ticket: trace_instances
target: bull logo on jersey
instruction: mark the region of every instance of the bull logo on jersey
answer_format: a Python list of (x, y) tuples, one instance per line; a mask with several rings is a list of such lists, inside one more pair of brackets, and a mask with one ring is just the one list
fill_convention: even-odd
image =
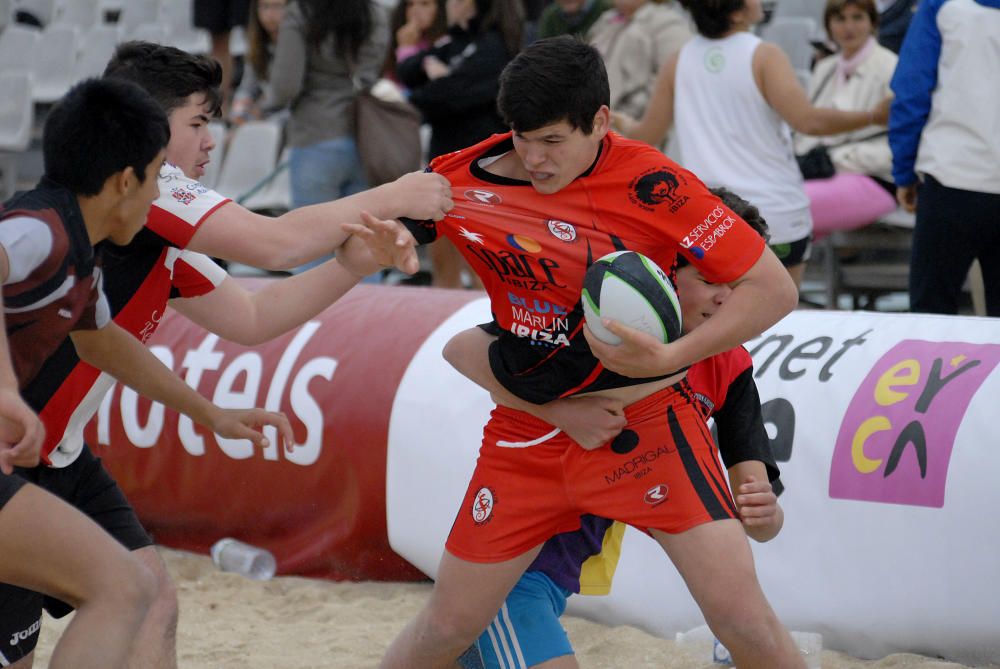
[(549, 232), (558, 239), (564, 242), (573, 242), (577, 237), (577, 232), (573, 224), (553, 219), (546, 221)]
[(478, 525), (484, 524), (491, 518), (496, 499), (492, 490), (487, 487), (481, 487), (474, 497), (471, 510), (474, 522)]
[(502, 203), (502, 198), (497, 194), (488, 190), (478, 189), (469, 189), (464, 192), (464, 196), (467, 200), (481, 204), (492, 205), (494, 206)]
[(668, 202), (671, 213), (675, 213), (679, 209), (689, 200), (688, 196), (678, 194), (678, 189), (683, 185), (687, 185), (686, 179), (664, 166), (652, 169), (633, 179), (630, 185), (629, 199), (634, 204), (647, 211), (654, 211), (657, 206)]

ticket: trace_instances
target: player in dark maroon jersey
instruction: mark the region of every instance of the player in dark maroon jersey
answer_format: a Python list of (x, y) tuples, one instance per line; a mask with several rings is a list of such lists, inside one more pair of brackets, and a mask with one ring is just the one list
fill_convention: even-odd
[[(33, 427), (17, 394), (45, 381), (46, 368), (62, 338), (91, 335), (110, 327), (107, 305), (100, 288), (101, 272), (93, 245), (106, 238), (125, 244), (142, 227), (148, 207), (157, 194), (156, 178), (168, 136), (167, 120), (146, 93), (129, 83), (91, 80), (75, 86), (47, 117), (43, 135), (46, 175), (36, 189), (17, 195), (0, 208), (0, 282), (3, 286), (4, 331), (0, 351), (0, 448), (4, 449), (0, 462), (0, 580), (9, 594), (0, 605), (0, 623), (3, 627), (0, 665), (27, 666), (39, 633), (40, 605), (32, 618), (17, 618), (24, 598), (60, 597), (79, 610), (52, 654), (51, 667), (120, 667), (155, 593), (153, 576), (137, 558), (76, 509), (10, 471), (12, 466), (37, 465), (41, 430)], [(122, 356), (153, 377), (149, 360), (122, 352)]]
[[(690, 364), (730, 349), (755, 336), (793, 309), (797, 301), (795, 285), (759, 236), (690, 173), (652, 148), (610, 133), (607, 79), (599, 53), (569, 37), (534, 42), (504, 70), (498, 105), (513, 131), (433, 162), (431, 168), (450, 179), (456, 207), (441, 221), (408, 224), (417, 242), (427, 242), (443, 233), (457, 246), (483, 280), (500, 333), (489, 351), (491, 373), (508, 392), (536, 404), (562, 397), (594, 395), (623, 406), (627, 427), (606, 447), (586, 451), (558, 429), (522, 411), (498, 405), (487, 424), (477, 466), (449, 536), (430, 601), (389, 647), (382, 667), (448, 667), (488, 625), (512, 587), (550, 536), (578, 528), (582, 513), (624, 521), (654, 536), (679, 570), (710, 625), (741, 667), (779, 669), (805, 666), (789, 634), (779, 622), (758, 585), (751, 554), (711, 440), (684, 378)], [(637, 250), (668, 269), (679, 252), (710, 282), (729, 284), (733, 292), (708, 321), (691, 334), (651, 352), (629, 340), (621, 348), (643, 353), (642, 369), (624, 368), (589, 346), (580, 301), (583, 274), (596, 257), (621, 249)], [(348, 227), (367, 240), (380, 260), (396, 249), (397, 224), (365, 217), (365, 225)], [(626, 464), (641, 460), (641, 476), (633, 475)]]

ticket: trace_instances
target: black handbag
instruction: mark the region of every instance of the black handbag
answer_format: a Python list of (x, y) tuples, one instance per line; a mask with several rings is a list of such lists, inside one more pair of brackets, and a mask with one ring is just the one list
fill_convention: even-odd
[(796, 155), (796, 159), (800, 170), (804, 179), (824, 179), (833, 177), (836, 171), (829, 154), (827, 147), (823, 145), (817, 145), (804, 154)]

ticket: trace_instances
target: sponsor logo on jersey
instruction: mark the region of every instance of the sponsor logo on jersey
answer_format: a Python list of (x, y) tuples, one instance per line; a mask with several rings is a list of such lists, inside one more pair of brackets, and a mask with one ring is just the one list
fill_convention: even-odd
[(495, 273), (502, 283), (517, 288), (538, 292), (547, 290), (550, 286), (561, 288), (567, 287), (556, 279), (555, 273), (560, 267), (556, 261), (545, 257), (534, 257), (525, 253), (517, 253), (505, 250), (497, 251), (471, 244), (466, 245), (468, 251), (491, 271)]
[(567, 317), (568, 311), (566, 307), (536, 298), (523, 298), (508, 291), (508, 300), (511, 305), (512, 322), (509, 330), (517, 336), (530, 339), (534, 342), (550, 348), (570, 345), (569, 337), (570, 325)]
[(687, 249), (697, 258), (703, 258), (706, 252), (712, 249), (717, 242), (730, 230), (736, 221), (722, 206), (716, 206), (705, 218), (702, 222), (688, 232), (681, 240), (681, 246)]
[(506, 238), (507, 243), (516, 250), (525, 251), (531, 253), (537, 253), (541, 251), (542, 247), (537, 241), (526, 236), (517, 234), (509, 234)]
[(493, 491), (488, 487), (483, 486), (476, 494), (473, 500), (471, 511), (474, 522), (478, 525), (484, 524), (490, 520), (497, 500)]
[(666, 455), (673, 451), (673, 448), (663, 445), (654, 450), (647, 450), (637, 454), (616, 467), (611, 472), (604, 475), (605, 483), (609, 486), (619, 483), (627, 477), (639, 479), (653, 471), (652, 466), (659, 457)]
[(464, 197), (468, 200), (477, 203), (495, 206), (501, 204), (503, 200), (499, 195), (491, 191), (480, 189), (469, 189), (464, 192)]
[(644, 498), (644, 501), (651, 506), (656, 506), (667, 500), (669, 495), (669, 486), (666, 484), (659, 484), (646, 491)]
[(460, 226), (459, 229), (459, 234), (464, 238), (470, 241), (480, 245), (484, 245), (483, 234), (469, 231), (465, 228)]
[(674, 213), (684, 206), (689, 199), (687, 195), (679, 195), (677, 191), (682, 186), (688, 185), (686, 179), (665, 166), (652, 168), (631, 180), (630, 185), (629, 200), (635, 205), (642, 209), (652, 212), (661, 204), (667, 203), (670, 212)]
[(575, 227), (570, 223), (553, 219), (546, 221), (549, 232), (558, 239), (565, 242), (571, 242), (576, 240), (577, 234)]
[(190, 205), (196, 198), (195, 194), (180, 187), (171, 189), (171, 195), (178, 203), (185, 205)]

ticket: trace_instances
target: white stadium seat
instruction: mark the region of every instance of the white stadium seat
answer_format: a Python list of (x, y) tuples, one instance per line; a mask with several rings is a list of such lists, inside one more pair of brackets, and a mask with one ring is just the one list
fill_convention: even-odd
[(5, 199), (15, 192), (17, 181), (17, 154), (27, 148), (30, 142), (34, 118), (34, 111), (32, 97), (32, 75), (27, 72), (12, 72), (2, 71), (0, 75), (0, 90), (4, 90), (4, 95), (0, 97), (0, 170), (3, 176), (3, 185), (0, 199)]
[(280, 125), (266, 121), (250, 121), (238, 127), (232, 131), (215, 190), (226, 196), (238, 201), (245, 197), (268, 177), (277, 165), (283, 132)]
[(33, 98), (36, 103), (54, 103), (68, 91), (74, 80), (78, 50), (78, 33), (76, 27), (68, 24), (54, 24), (47, 27), (41, 35), (41, 47), (37, 48), (32, 69), (33, 77)]

